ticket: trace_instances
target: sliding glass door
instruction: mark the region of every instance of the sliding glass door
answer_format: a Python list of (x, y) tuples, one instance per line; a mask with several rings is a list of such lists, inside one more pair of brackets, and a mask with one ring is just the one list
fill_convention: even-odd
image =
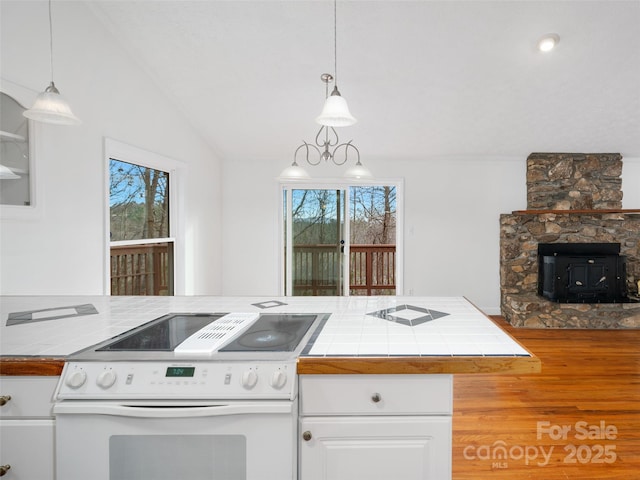
[(284, 248), (284, 290), (286, 295), (306, 296), (341, 295), (394, 295), (397, 291), (397, 217), (396, 185), (373, 185), (369, 186), (348, 186), (341, 188), (283, 188)]
[(288, 239), (285, 249), (286, 276), (288, 286), (287, 293), (293, 295), (315, 296), (330, 295), (342, 295), (344, 291), (344, 220), (345, 190), (311, 189), (293, 189), (288, 191), (289, 195), (285, 202), (289, 207), (286, 211), (287, 219), (286, 226)]

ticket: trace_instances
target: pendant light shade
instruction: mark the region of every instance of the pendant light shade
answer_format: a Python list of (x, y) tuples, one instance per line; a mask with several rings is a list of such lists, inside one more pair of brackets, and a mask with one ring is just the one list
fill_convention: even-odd
[(370, 170), (366, 167), (358, 160), (355, 166), (351, 167), (345, 172), (344, 177), (352, 179), (366, 179), (373, 178), (373, 175)]
[(316, 118), (316, 122), (321, 125), (333, 127), (339, 127), (350, 126), (356, 123), (358, 121), (351, 115), (346, 101), (340, 94), (336, 85), (331, 95), (326, 98), (321, 114)]
[(299, 166), (295, 160), (294, 161), (291, 166), (288, 167), (283, 170), (278, 178), (281, 180), (306, 180), (311, 178), (309, 174), (303, 168)]
[(32, 120), (47, 123), (61, 125), (78, 125), (82, 122), (73, 114), (69, 105), (62, 95), (59, 92), (52, 81), (45, 91), (38, 95), (33, 105), (30, 109), (23, 112), (24, 116)]

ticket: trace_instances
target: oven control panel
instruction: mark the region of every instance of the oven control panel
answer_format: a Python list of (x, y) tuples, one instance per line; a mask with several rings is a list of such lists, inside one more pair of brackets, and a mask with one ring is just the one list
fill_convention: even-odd
[(57, 399), (293, 399), (297, 392), (295, 363), (269, 362), (234, 362), (230, 363), (186, 362), (139, 362), (68, 362), (65, 366), (56, 393)]

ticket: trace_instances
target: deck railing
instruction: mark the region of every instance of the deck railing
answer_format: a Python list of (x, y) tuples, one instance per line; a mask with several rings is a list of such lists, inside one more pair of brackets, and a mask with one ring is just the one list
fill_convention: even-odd
[[(341, 261), (342, 256), (341, 249), (335, 245), (296, 245), (293, 250), (293, 261), (292, 270), (294, 295), (334, 295), (339, 294), (340, 285), (338, 285), (342, 266)], [(368, 245), (357, 244), (350, 246), (350, 273), (349, 286), (351, 295), (395, 295), (395, 245)]]
[[(172, 243), (119, 246), (111, 246), (111, 295), (172, 295), (173, 263)], [(294, 295), (338, 295), (340, 287), (342, 253), (340, 248), (334, 245), (300, 245), (293, 248), (293, 281)], [(366, 245), (359, 244), (350, 246), (350, 295), (395, 295), (395, 257), (396, 249), (395, 245)]]
[(157, 244), (112, 246), (110, 262), (111, 268), (111, 295), (173, 295), (173, 252), (171, 243), (159, 243)]

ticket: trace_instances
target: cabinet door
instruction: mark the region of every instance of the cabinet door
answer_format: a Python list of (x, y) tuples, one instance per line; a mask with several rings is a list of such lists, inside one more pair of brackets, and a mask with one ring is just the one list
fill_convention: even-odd
[(0, 420), (0, 465), (7, 465), (11, 467), (3, 478), (10, 480), (53, 480), (54, 476), (54, 420), (29, 420), (15, 419), (13, 420)]
[(351, 480), (360, 478), (370, 480), (446, 480), (451, 478), (451, 416), (407, 416), (379, 417), (367, 416), (347, 417), (305, 417), (301, 420), (300, 439), (300, 480)]

